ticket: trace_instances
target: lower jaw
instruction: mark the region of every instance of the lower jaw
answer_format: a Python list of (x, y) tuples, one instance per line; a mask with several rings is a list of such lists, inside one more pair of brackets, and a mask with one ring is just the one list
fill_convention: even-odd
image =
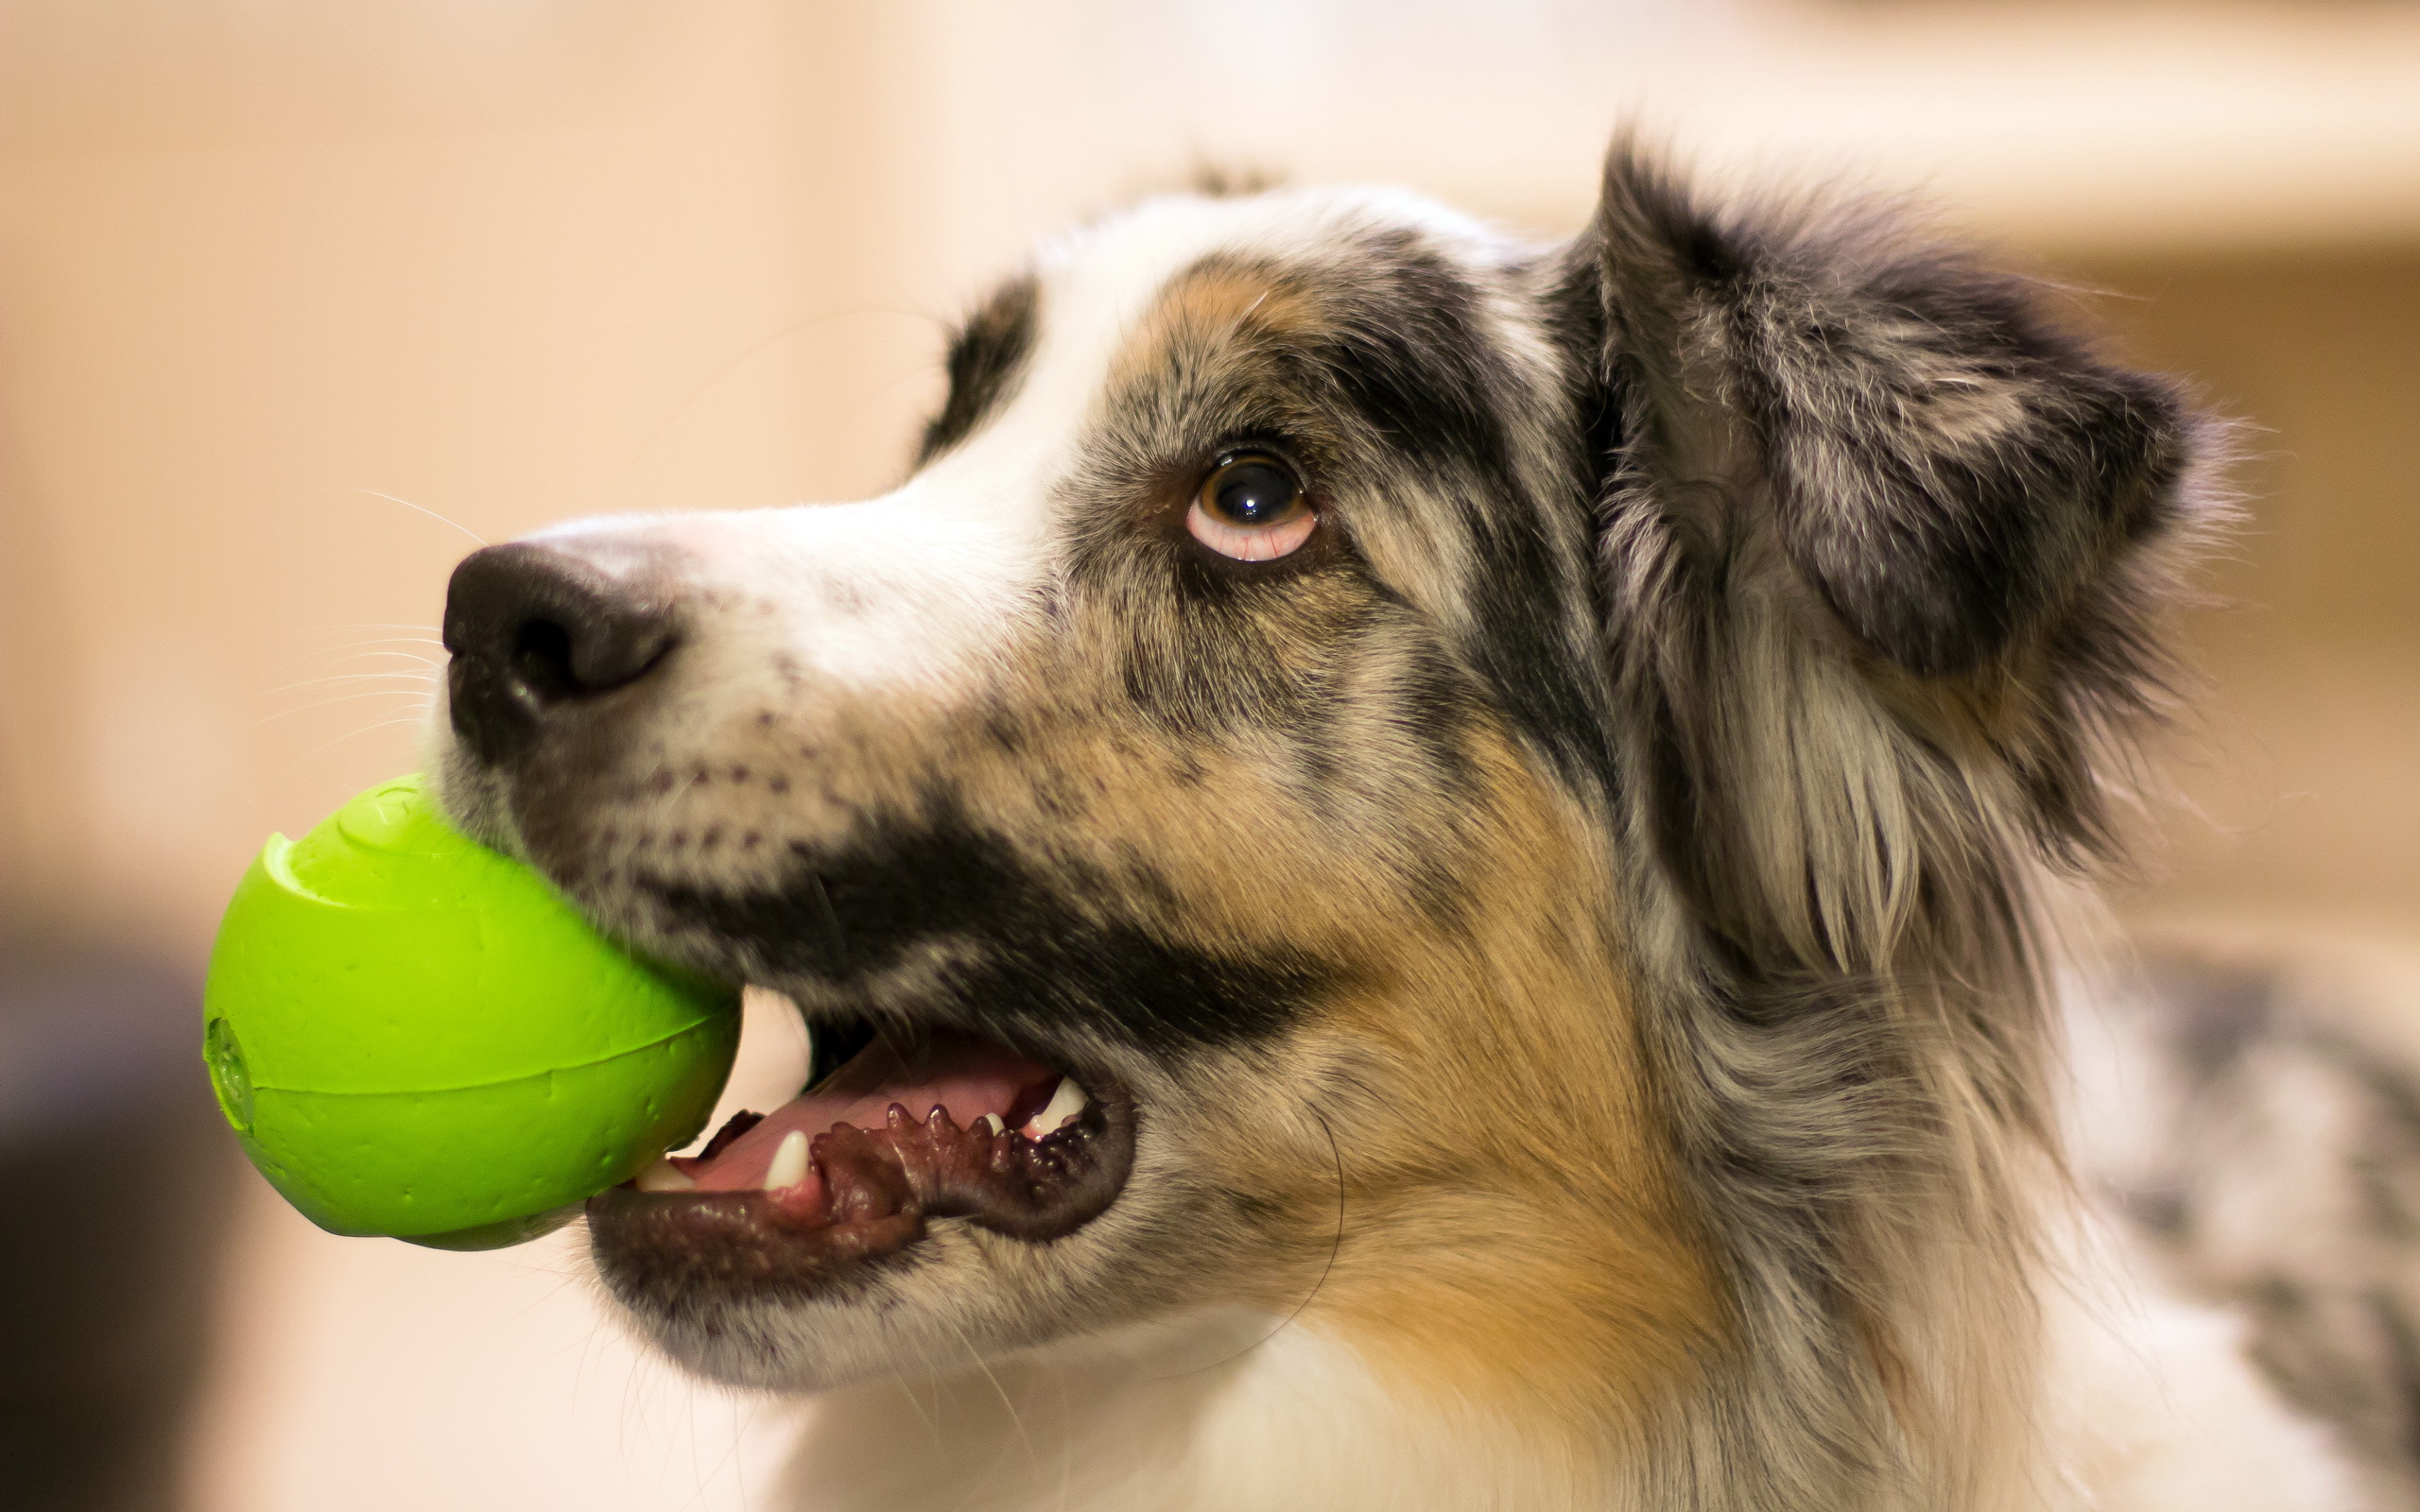
[[(586, 1207), (596, 1258), (607, 1280), (626, 1302), (679, 1310), (756, 1297), (799, 1297), (847, 1290), (885, 1266), (906, 1261), (938, 1220), (958, 1220), (1012, 1239), (1040, 1244), (1064, 1237), (1098, 1216), (1119, 1194), (1131, 1170), (1134, 1144), (1134, 1105), (1121, 1087), (1091, 1085), (1083, 1112), (1039, 1139), (984, 1121), (962, 1126), (943, 1106), (916, 1114), (903, 1102), (892, 1101), (874, 1128), (839, 1121), (812, 1135), (808, 1176), (776, 1190), (648, 1191), (629, 1183), (592, 1197)], [(786, 1108), (773, 1116), (796, 1125), (805, 1113)]]
[(795, 1298), (834, 1292), (864, 1279), (884, 1262), (904, 1254), (926, 1236), (927, 1221), (923, 1213), (902, 1213), (884, 1220), (831, 1225), (818, 1230), (789, 1230), (775, 1220), (767, 1193), (649, 1194), (624, 1186), (597, 1194), (586, 1204), (592, 1243), (602, 1275), (624, 1301), (648, 1313), (678, 1315), (729, 1302), (759, 1298)]

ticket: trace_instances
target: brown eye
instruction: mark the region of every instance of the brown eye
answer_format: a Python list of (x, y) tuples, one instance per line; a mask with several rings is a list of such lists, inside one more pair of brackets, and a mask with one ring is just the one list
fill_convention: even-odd
[(1246, 453), (1226, 459), (1204, 479), (1186, 517), (1187, 531), (1199, 541), (1226, 557), (1248, 561), (1275, 559), (1295, 551), (1308, 539), (1318, 521), (1292, 469), (1280, 458), (1264, 453)]

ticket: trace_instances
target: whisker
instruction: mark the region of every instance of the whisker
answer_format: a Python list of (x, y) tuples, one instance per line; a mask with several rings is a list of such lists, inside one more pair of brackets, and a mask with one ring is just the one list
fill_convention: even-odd
[[(300, 654), (318, 655), (364, 647), (397, 645), (424, 646), (435, 649), (442, 649), (441, 638), (432, 633), (387, 635), (338, 635), (314, 651)], [(410, 627), (320, 627), (316, 633), (331, 632), (348, 628), (363, 629), (415, 628)]]
[[(347, 660), (369, 655), (406, 655), (434, 663), (442, 658), (443, 648), (441, 642), (420, 637), (382, 637), (340, 643), (288, 658), (291, 662), (325, 663), (328, 659)], [(384, 649), (391, 647), (406, 647), (415, 649), (404, 650)]]
[(263, 696), (301, 688), (330, 683), (402, 679), (424, 684), (433, 683), (437, 675), (434, 671), (394, 670), (337, 674), (306, 679), (265, 690)]
[(413, 510), (454, 528), (484, 547), (490, 544), (486, 540), (457, 522), (434, 510), (389, 494), (365, 488), (355, 488), (352, 491), (389, 501)]
[(810, 870), (807, 875), (813, 883), (819, 926), (832, 958), (831, 971), (835, 973), (845, 971), (848, 955), (846, 936), (829, 896), (828, 889), (819, 871)]
[(902, 1393), (919, 1420), (923, 1424), (933, 1440), (934, 1450), (939, 1451), (942, 1446), (942, 1438), (937, 1423), (925, 1411), (922, 1402), (916, 1396), (912, 1383), (904, 1376), (894, 1378), (893, 1383)]
[(1037, 1450), (1016, 1403), (980, 1352), (956, 1322), (944, 1314), (943, 1319), (1008, 1412), (1011, 1424), (1026, 1451), (1030, 1468), (1038, 1478), (1042, 1469)]
[(341, 665), (352, 661), (384, 658), (406, 660), (434, 672), (442, 670), (442, 664), (437, 659), (413, 652), (398, 650), (364, 650), (348, 652), (335, 659), (331, 665)]
[(821, 324), (838, 319), (869, 315), (904, 316), (926, 321), (943, 330), (949, 322), (925, 311), (877, 305), (854, 308), (810, 312), (796, 317), (736, 351), (711, 370), (672, 405), (660, 423), (627, 454), (632, 460), (645, 456), (700, 400), (737, 369), (777, 344)]
[[(446, 659), (409, 649), (376, 648), (374, 644), (354, 649), (339, 648), (279, 658), (278, 670), (299, 681), (263, 691), (271, 694), (324, 677), (387, 675), (424, 676), (435, 680), (446, 672)], [(364, 668), (357, 663), (392, 660), (406, 664), (388, 668)]]
[(363, 638), (340, 642), (327, 649), (339, 650), (356, 646), (376, 646), (401, 644), (442, 646), (441, 639), (429, 635), (406, 635)]
[(1330, 1144), (1337, 1180), (1337, 1225), (1331, 1251), (1319, 1279), (1289, 1314), (1260, 1338), (1225, 1358), (1190, 1371), (1184, 1371), (1156, 1380), (1176, 1380), (1219, 1368), (1260, 1348), (1293, 1323), (1321, 1291), (1332, 1274), (1340, 1250), (1346, 1226), (1347, 1187), (1340, 1147), (1326, 1118), (1314, 1107), (1304, 1109), (1320, 1125)]
[[(686, 1400), (689, 1416), (688, 1446), (694, 1488), (675, 1508), (675, 1512), (685, 1512), (688, 1507), (704, 1504), (710, 1482), (720, 1478), (725, 1469), (734, 1467), (741, 1448), (737, 1418), (738, 1403), (733, 1400), (734, 1428), (721, 1453), (709, 1470), (699, 1458), (698, 1397), (692, 1396)], [(635, 1383), (638, 1378), (634, 1375), (630, 1379)]]
[(293, 762), (298, 763), (343, 742), (372, 731), (399, 725), (415, 725), (421, 722), (421, 715), (415, 714), (370, 724), (325, 741), (292, 758)]
[(389, 688), (321, 699), (272, 713), (257, 722), (262, 725), (296, 714), (364, 698), (403, 696), (420, 698), (426, 698), (426, 690)]

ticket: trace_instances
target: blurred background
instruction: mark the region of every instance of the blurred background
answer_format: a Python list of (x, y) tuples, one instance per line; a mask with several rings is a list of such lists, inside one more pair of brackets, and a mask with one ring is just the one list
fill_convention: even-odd
[[(2132, 357), (2197, 378), (2249, 431), (2249, 527), (2211, 579), (2224, 602), (2193, 626), (2214, 696), (2174, 753), (2187, 801), (2150, 820), (2164, 839), (2123, 902), (2137, 920), (2395, 952), (2420, 934), (2420, 5), (1767, 0), (0, 0), (0, 1505), (266, 1511), (576, 1504), (599, 1512), (764, 1505), (784, 1409), (689, 1386), (640, 1356), (599, 1310), (566, 1239), (475, 1257), (320, 1235), (233, 1160), (194, 1057), (197, 986), (219, 904), (267, 831), (301, 832), (356, 788), (411, 765), (446, 573), (462, 551), (573, 513), (852, 498), (898, 476), (947, 318), (1037, 236), (1213, 163), (1303, 180), (1391, 180), (1548, 236), (1579, 224), (1610, 129), (1635, 119), (1718, 176), (1788, 184), (1812, 174), (1922, 193), (2012, 260), (2082, 290)], [(735, 1101), (791, 1074), (797, 1038), (758, 1013)]]

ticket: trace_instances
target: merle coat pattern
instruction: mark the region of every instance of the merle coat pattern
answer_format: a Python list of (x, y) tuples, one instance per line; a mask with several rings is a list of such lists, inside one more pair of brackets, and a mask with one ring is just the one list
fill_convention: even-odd
[[(788, 993), (819, 1036), (818, 1074), (878, 1090), (862, 1116), (810, 1097), (590, 1205), (598, 1270), (645, 1332), (709, 1377), (819, 1397), (792, 1488), (801, 1505), (2097, 1508), (2353, 1506), (2346, 1466), (2243, 1362), (2221, 1317), (2159, 1295), (2067, 1177), (2057, 1042), (2135, 731), (2168, 697), (2160, 632), (2194, 545), (2219, 518), (2210, 475), (2222, 437), (2174, 384), (2110, 365), (2051, 320), (2040, 292), (1865, 206), (1714, 204), (1622, 146), (1590, 227), (1557, 248), (1518, 242), (1407, 196), (1351, 190), (1156, 199), (1046, 249), (966, 321), (910, 480), (859, 506), (579, 524), (466, 561), (448, 608), (450, 722), (433, 755), (449, 808), (468, 829), (535, 862), (601, 924), (666, 957)], [(942, 1095), (937, 1045), (997, 1082), (1063, 1088), (1026, 1136), (1011, 1091)]]

